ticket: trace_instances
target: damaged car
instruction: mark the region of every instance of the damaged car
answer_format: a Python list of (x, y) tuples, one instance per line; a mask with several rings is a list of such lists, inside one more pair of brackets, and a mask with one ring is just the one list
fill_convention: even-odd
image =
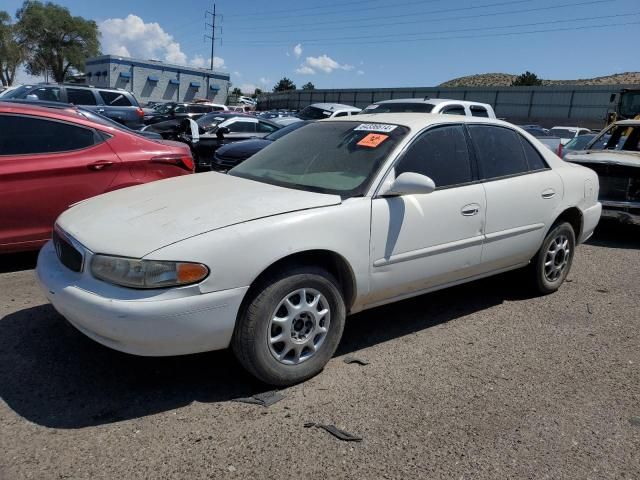
[(599, 199), (603, 207), (603, 216), (614, 218), (622, 222), (640, 225), (640, 120), (624, 120), (613, 124), (599, 134), (584, 150), (570, 153), (565, 156), (566, 161), (587, 167), (595, 171), (599, 177), (600, 189), (600, 195)]
[(77, 204), (57, 218), (54, 237), (40, 252), (36, 272), (42, 291), (60, 314), (85, 335), (110, 348), (143, 356), (181, 355), (231, 347), (242, 365), (263, 382), (281, 386), (296, 384), (319, 373), (336, 352), (348, 314), (515, 269), (526, 268), (531, 285), (539, 294), (549, 294), (561, 287), (570, 269), (578, 245), (591, 236), (599, 220), (598, 179), (594, 171), (564, 162), (536, 139), (514, 125), (494, 119), (443, 115), (405, 113), (333, 118), (311, 123), (280, 138), (225, 174), (209, 172), (116, 191)]

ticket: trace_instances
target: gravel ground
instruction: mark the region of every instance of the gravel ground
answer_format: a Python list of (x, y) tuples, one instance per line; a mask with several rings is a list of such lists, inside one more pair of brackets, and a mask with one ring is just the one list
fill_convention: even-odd
[[(308, 382), (282, 391), (286, 399), (268, 408), (230, 401), (269, 390), (245, 374), (228, 351), (161, 359), (133, 357), (103, 348), (74, 330), (45, 301), (33, 281), (34, 255), (0, 256), (0, 479), (229, 478), (289, 478), (622, 479), (640, 479), (640, 414), (640, 229), (605, 223), (589, 243), (579, 248), (568, 282), (554, 296), (534, 297), (522, 285), (522, 274), (514, 272), (358, 314), (349, 319), (341, 347), (324, 372)], [(343, 442), (318, 428), (303, 428), (305, 422), (332, 424), (364, 439), (360, 444)], [(342, 362), (350, 354), (369, 360), (367, 367)]]

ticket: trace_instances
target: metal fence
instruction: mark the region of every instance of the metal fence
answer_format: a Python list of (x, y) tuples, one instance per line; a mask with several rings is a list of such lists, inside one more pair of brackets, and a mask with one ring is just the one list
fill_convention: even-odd
[(611, 96), (625, 88), (640, 88), (640, 85), (619, 85), (585, 86), (566, 85), (566, 86), (530, 87), (493, 87), (444, 88), (434, 87), (362, 89), (301, 90), (264, 94), (258, 97), (258, 110), (285, 109), (301, 109), (313, 103), (342, 103), (362, 108), (376, 101), (392, 99), (429, 97), (434, 98), (446, 98), (481, 102), (491, 104), (499, 117), (514, 123), (534, 123), (549, 127), (556, 125), (579, 126), (590, 128), (600, 128), (604, 126), (607, 112), (611, 105)]

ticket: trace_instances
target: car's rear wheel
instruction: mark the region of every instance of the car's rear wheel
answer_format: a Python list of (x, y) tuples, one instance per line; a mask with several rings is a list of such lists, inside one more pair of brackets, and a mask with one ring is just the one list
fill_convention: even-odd
[(253, 289), (239, 316), (232, 344), (233, 350), (241, 364), (254, 376), (266, 383), (279, 386), (291, 385), (305, 380), (319, 373), (334, 354), (342, 335), (346, 313), (345, 305), (336, 280), (325, 270), (314, 267), (290, 268), (262, 282)]
[(531, 269), (535, 286), (538, 291), (543, 294), (547, 294), (555, 292), (562, 284), (566, 278), (571, 268), (575, 247), (575, 234), (572, 227), (569, 223), (563, 222), (554, 225), (545, 238), (540, 249), (532, 261)]

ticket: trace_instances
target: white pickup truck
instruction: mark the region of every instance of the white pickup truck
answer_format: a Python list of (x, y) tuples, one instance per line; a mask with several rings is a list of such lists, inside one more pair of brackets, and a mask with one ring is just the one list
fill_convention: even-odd
[(400, 113), (407, 112), (424, 113), (445, 114), (467, 116), (490, 118), (497, 118), (491, 105), (483, 103), (451, 99), (437, 98), (426, 98), (412, 98), (387, 100), (376, 102), (366, 107), (361, 113), (363, 114), (386, 113)]

